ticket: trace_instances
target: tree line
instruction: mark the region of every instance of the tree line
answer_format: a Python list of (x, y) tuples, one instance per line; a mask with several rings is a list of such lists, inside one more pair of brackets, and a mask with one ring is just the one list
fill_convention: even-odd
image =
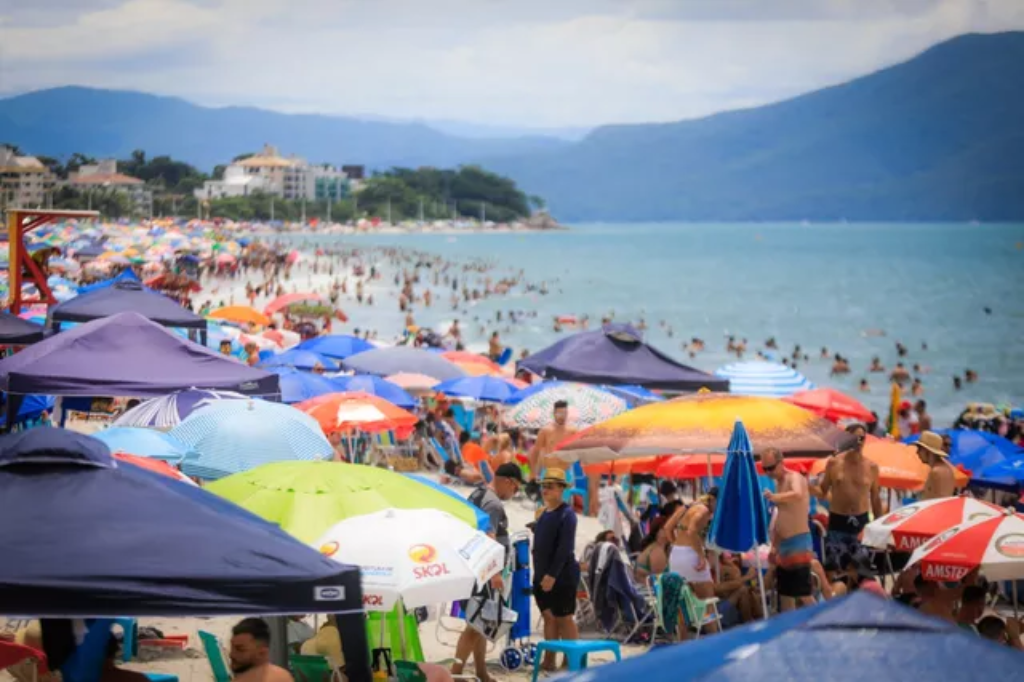
[[(118, 172), (144, 181), (153, 194), (152, 211), (154, 217), (169, 216), (222, 218), (241, 221), (295, 221), (315, 218), (340, 222), (375, 217), (393, 220), (484, 219), (496, 222), (511, 222), (527, 217), (534, 211), (544, 207), (543, 199), (525, 194), (510, 179), (473, 165), (450, 169), (422, 168), (395, 168), (374, 174), (362, 182), (359, 191), (339, 199), (327, 200), (286, 200), (258, 192), (246, 196), (197, 201), (193, 193), (207, 180), (223, 178), (225, 166), (217, 166), (210, 175), (187, 163), (164, 155), (148, 158), (144, 150), (135, 150), (128, 158), (117, 160)], [(101, 187), (84, 189), (63, 185), (53, 192), (49, 203), (56, 209), (94, 209), (107, 218), (129, 217), (139, 210), (124, 193), (112, 188)], [(99, 159), (77, 152), (63, 160), (40, 155), (35, 157), (61, 180), (66, 180), (83, 166), (97, 163)], [(253, 154), (241, 154), (232, 160), (236, 162)]]

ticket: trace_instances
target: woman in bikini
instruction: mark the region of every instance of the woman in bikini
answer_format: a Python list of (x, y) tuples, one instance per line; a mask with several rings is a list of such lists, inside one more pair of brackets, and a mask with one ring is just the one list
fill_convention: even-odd
[(706, 599), (714, 596), (714, 584), (706, 554), (704, 537), (713, 516), (718, 493), (718, 488), (712, 488), (709, 492), (689, 507), (677, 509), (666, 524), (672, 537), (672, 546), (669, 558), (669, 570), (680, 575), (693, 590), (696, 597)]
[(672, 546), (669, 536), (667, 521), (666, 517), (659, 516), (652, 522), (650, 531), (641, 544), (641, 552), (636, 560), (635, 574), (639, 581), (646, 581), (649, 576), (657, 576), (669, 569), (669, 556)]

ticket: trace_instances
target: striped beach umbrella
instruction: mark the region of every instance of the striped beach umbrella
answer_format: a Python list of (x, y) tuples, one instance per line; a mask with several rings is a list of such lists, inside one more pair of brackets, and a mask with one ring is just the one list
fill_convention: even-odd
[(886, 549), (890, 547), (902, 552), (915, 550), (927, 541), (951, 528), (1002, 515), (1003, 509), (986, 501), (965, 497), (951, 497), (924, 501), (902, 507), (873, 521), (864, 528), (863, 545), (877, 549)]
[(315, 419), (288, 405), (260, 400), (229, 400), (216, 402), (198, 411), (172, 430), (170, 435), (197, 451), (199, 456), (184, 463), (182, 469), (187, 475), (208, 480), (215, 480), (227, 475), (243, 472), (259, 465), (288, 460), (317, 460), (330, 458), (334, 451)]
[[(1019, 580), (1024, 578), (1024, 516), (1011, 509), (1006, 509), (998, 515), (951, 528), (915, 550), (908, 565), (920, 563), (923, 579), (935, 581), (959, 581), (976, 568), (990, 581)], [(1016, 605), (1016, 590), (1014, 586), (1014, 601)]]
[(178, 425), (194, 411), (212, 403), (223, 400), (243, 399), (247, 396), (234, 392), (192, 388), (145, 401), (123, 413), (112, 425), (118, 427), (134, 427), (168, 429)]
[(564, 401), (568, 403), (568, 424), (575, 426), (589, 426), (598, 423), (627, 411), (629, 407), (624, 400), (606, 391), (583, 384), (569, 383), (558, 383), (547, 388), (536, 391), (507, 410), (503, 416), (503, 422), (509, 427), (525, 429), (540, 429), (552, 422), (554, 403)]
[(801, 374), (792, 368), (781, 364), (763, 361), (735, 362), (715, 370), (715, 375), (730, 380), (730, 393), (742, 395), (766, 397), (783, 397), (814, 388), (814, 384)]

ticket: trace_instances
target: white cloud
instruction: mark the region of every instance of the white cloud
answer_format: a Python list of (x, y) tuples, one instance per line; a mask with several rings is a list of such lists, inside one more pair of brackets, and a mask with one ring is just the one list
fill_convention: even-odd
[(0, 91), (9, 92), (71, 83), (173, 94), (209, 104), (251, 104), (286, 110), (428, 118), (539, 126), (589, 125), (617, 121), (671, 120), (769, 101), (853, 77), (909, 57), (936, 42), (964, 32), (1024, 28), (1024, 1), (1008, 0), (589, 0), (101, 0), (97, 2), (35, 1), (30, 9), (0, 10)]

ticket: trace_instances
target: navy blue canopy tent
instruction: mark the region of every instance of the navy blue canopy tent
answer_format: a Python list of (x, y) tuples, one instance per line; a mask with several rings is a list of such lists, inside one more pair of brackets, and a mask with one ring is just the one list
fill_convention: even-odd
[(247, 366), (185, 339), (134, 312), (125, 312), (83, 324), (27, 347), (16, 355), (0, 360), (0, 389), (12, 394), (48, 394), (64, 396), (117, 396), (154, 397), (189, 388), (202, 388), (234, 391), (248, 395), (275, 396), (280, 393), (276, 374)]
[(644, 342), (639, 332), (629, 325), (609, 324), (598, 330), (574, 334), (520, 361), (517, 366), (547, 379), (555, 379), (592, 384), (634, 384), (650, 389), (691, 392), (706, 388), (712, 391), (728, 392), (728, 381), (681, 364)]
[(126, 269), (117, 275), (111, 278), (78, 287), (78, 293), (83, 294), (110, 287), (121, 282), (141, 282), (140, 278), (130, 269)]
[(45, 337), (45, 327), (6, 312), (0, 312), (0, 345), (26, 345), (34, 343)]
[(0, 438), (0, 546), (4, 546), (4, 561), (0, 563), (0, 601), (6, 614), (48, 618), (103, 618), (129, 616), (191, 616), (337, 613), (351, 679), (369, 679), (359, 570), (327, 558), (266, 521), (211, 493), (114, 460), (104, 442), (75, 432), (43, 426)]
[(587, 679), (594, 682), (634, 682), (638, 680), (745, 682), (756, 680), (854, 682), (906, 682), (913, 679), (934, 682), (942, 680), (998, 682), (1020, 679), (1023, 656), (1009, 647), (997, 645), (952, 624), (923, 615), (900, 604), (859, 591), (853, 595), (787, 613), (697, 641), (659, 649), (649, 654), (587, 671)]
[(42, 427), (0, 437), (0, 542), (6, 558), (0, 564), (0, 600), (7, 614), (43, 616), (133, 616), (267, 613), (362, 612), (359, 570), (330, 560), (271, 524), (210, 493), (115, 461), (103, 441), (63, 429)]
[(80, 295), (57, 305), (50, 312), (50, 323), (58, 328), (60, 322), (86, 322), (123, 312), (135, 312), (163, 326), (180, 328), (206, 330), (207, 326), (206, 320), (185, 308), (172, 299), (159, 293), (145, 289), (138, 281), (120, 281), (111, 286), (98, 289)]

